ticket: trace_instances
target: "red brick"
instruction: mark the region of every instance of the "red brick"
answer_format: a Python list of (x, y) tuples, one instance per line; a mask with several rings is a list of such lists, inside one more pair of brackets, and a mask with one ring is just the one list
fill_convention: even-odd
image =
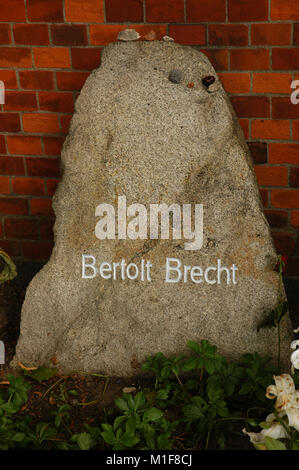
[(32, 136), (15, 136), (7, 136), (7, 145), (9, 153), (13, 154), (26, 155), (42, 155), (42, 150), (41, 141), (40, 137)]
[(247, 119), (239, 119), (239, 122), (242, 128), (245, 139), (248, 139), (249, 137), (249, 120)]
[(20, 246), (20, 242), (9, 240), (1, 240), (0, 243), (1, 248), (8, 254), (12, 257), (16, 257), (20, 255), (21, 253)]
[(244, 46), (248, 44), (248, 27), (244, 25), (231, 25), (225, 24), (221, 25), (209, 24), (209, 44), (214, 45), (225, 45), (240, 46)]
[(287, 226), (288, 216), (288, 212), (283, 210), (279, 211), (273, 210), (265, 210), (265, 214), (269, 224), (272, 227), (279, 228), (283, 228)]
[(278, 143), (269, 143), (269, 162), (272, 163), (278, 163), (278, 164), (282, 163), (299, 164), (299, 144), (295, 144), (291, 143), (290, 144)]
[(291, 189), (277, 189), (271, 191), (271, 200), (272, 206), (279, 208), (288, 208), (297, 209), (299, 206), (299, 190)]
[(187, 18), (187, 22), (220, 22), (225, 21), (226, 17), (226, 11), (225, 0), (213, 0), (215, 1), (207, 0), (200, 0), (200, 2), (197, 0), (187, 0), (186, 6)]
[(55, 222), (54, 218), (53, 220), (45, 220), (41, 221), (40, 226), (40, 235), (42, 240), (47, 240), (52, 241), (53, 239), (53, 227)]
[(290, 101), (290, 97), (273, 97), (272, 100), (272, 117), (278, 119), (299, 119), (299, 105), (295, 105)]
[(231, 69), (240, 70), (257, 70), (261, 69), (262, 70), (269, 69), (270, 65), (269, 50), (265, 49), (234, 49), (230, 51), (231, 63)]
[(24, 199), (16, 198), (2, 198), (4, 197), (0, 198), (0, 213), (4, 214), (19, 215), (27, 215), (28, 213), (28, 201)]
[(254, 167), (257, 179), (258, 184), (261, 186), (287, 186), (288, 182), (288, 170), (286, 167), (272, 166), (264, 166), (258, 165)]
[(236, 112), (237, 116), (242, 117), (270, 117), (270, 109), (269, 98), (262, 96), (232, 96), (231, 99), (232, 104)]
[(15, 67), (22, 68), (31, 67), (32, 65), (31, 51), (29, 48), (19, 47), (0, 47), (0, 67), (6, 68), (11, 68)]
[(58, 45), (72, 46), (85, 45), (88, 43), (87, 36), (86, 25), (51, 25), (51, 32), (53, 44)]
[(54, 215), (54, 212), (52, 206), (52, 200), (50, 199), (32, 199), (31, 202), (31, 214), (34, 215), (39, 215), (50, 216)]
[(294, 119), (293, 124), (293, 140), (299, 140), (299, 120), (295, 121)]
[(267, 161), (267, 144), (263, 142), (249, 142), (248, 144), (251, 155), (254, 162), (254, 163), (259, 164), (266, 163)]
[(288, 260), (286, 268), (286, 276), (294, 276), (299, 277), (299, 257), (292, 257), (288, 259)]
[(62, 133), (67, 134), (69, 131), (70, 122), (72, 118), (72, 115), (61, 115), (60, 118), (61, 129)]
[(299, 167), (295, 167), (297, 168), (291, 168), (290, 173), (290, 186), (295, 188), (299, 188)]
[(294, 25), (294, 45), (299, 45), (299, 23), (298, 23)]
[(58, 117), (56, 114), (49, 114), (37, 113), (33, 114), (29, 113), (25, 113), (27, 114), (23, 114), (23, 126), (24, 132), (39, 133), (58, 133), (60, 129)]
[(64, 22), (63, 13), (63, 0), (27, 0), (27, 12), (29, 21), (34, 22)]
[(264, 207), (267, 207), (268, 205), (268, 198), (269, 198), (268, 194), (268, 190), (259, 188), (259, 190), (261, 197), (262, 202)]
[(22, 88), (36, 90), (40, 89), (45, 90), (49, 90), (53, 89), (53, 72), (47, 71), (20, 71), (19, 73), (20, 79), (20, 83)]
[(271, 19), (274, 20), (299, 20), (299, 5), (297, 0), (272, 0), (271, 5)]
[(70, 54), (68, 48), (51, 48), (33, 48), (34, 59), (36, 67), (45, 68), (70, 68)]
[(36, 196), (41, 196), (45, 194), (44, 181), (43, 179), (35, 178), (30, 178), (26, 177), (28, 178), (14, 178), (12, 182), (13, 192), (17, 194)]
[(169, 25), (169, 34), (176, 42), (187, 45), (202, 45), (206, 44), (206, 27), (202, 25)]
[(65, 9), (66, 21), (71, 22), (80, 22), (84, 23), (93, 22), (100, 22), (100, 23), (104, 21), (104, 15), (103, 0), (65, 0)]
[(16, 78), (16, 73), (15, 71), (7, 70), (0, 70), (0, 80), (2, 80), (4, 82), (6, 90), (7, 89), (14, 89), (18, 88), (18, 86)]
[(238, 94), (245, 93), (249, 93), (250, 91), (250, 73), (229, 73), (223, 72), (225, 73), (220, 73), (218, 74), (221, 81), (225, 89), (228, 93), (234, 93)]
[(65, 137), (44, 137), (44, 140), (45, 154), (50, 156), (59, 156), (61, 153), (62, 148)]
[(259, 21), (268, 20), (268, 0), (228, 0), (228, 17), (229, 21), (243, 22)]
[(49, 196), (53, 196), (55, 194), (59, 180), (55, 179), (48, 179), (47, 182), (47, 193)]
[(59, 161), (57, 158), (48, 158), (42, 157), (44, 158), (26, 158), (26, 162), (28, 175), (33, 176), (54, 177), (59, 177), (60, 174)]
[(33, 92), (24, 92), (10, 91), (5, 92), (5, 101), (4, 110), (7, 111), (13, 110), (28, 111), (37, 109), (37, 105), (36, 94)]
[(4, 154), (7, 153), (6, 150), (6, 146), (5, 139), (4, 135), (0, 135), (0, 153)]
[(276, 249), (277, 253), (288, 256), (290, 256), (294, 253), (295, 247), (295, 238), (294, 234), (290, 233), (291, 234), (283, 233), (273, 233), (274, 244)]
[(106, 21), (109, 22), (143, 22), (143, 0), (105, 0), (106, 10)]
[(8, 22), (19, 22), (26, 21), (26, 17), (25, 4), (24, 0), (9, 0), (9, 2), (6, 0), (0, 0), (0, 21), (3, 22), (7, 21)]
[(5, 231), (6, 237), (10, 238), (25, 239), (34, 239), (38, 237), (38, 231), (37, 222), (33, 220), (27, 219), (13, 219), (7, 218), (5, 221)]
[(294, 228), (299, 228), (299, 210), (295, 211), (293, 211), (291, 212), (291, 216), (290, 220), (291, 226), (296, 227)]
[(90, 44), (95, 45), (106, 45), (111, 42), (117, 41), (117, 36), (120, 31), (126, 29), (125, 25), (96, 24), (92, 24), (90, 27)]
[(174, 22), (184, 22), (184, 0), (163, 0), (163, 3), (159, 0), (146, 0), (146, 21), (149, 22), (167, 23)]
[(10, 194), (10, 178), (6, 176), (0, 176), (0, 193), (3, 194)]
[(251, 43), (254, 45), (286, 45), (290, 44), (291, 38), (291, 24), (267, 24), (253, 24), (251, 27)]
[(14, 25), (13, 30), (15, 42), (16, 44), (39, 45), (45, 45), (49, 44), (48, 26), (44, 24), (17, 24), (19, 25)]
[(0, 132), (16, 132), (20, 131), (20, 121), (19, 114), (13, 113), (1, 113), (0, 116)]
[(22, 242), (23, 257), (26, 259), (44, 260), (48, 260), (50, 257), (53, 247), (53, 243), (44, 241), (37, 241), (31, 242), (27, 241), (29, 242)]
[(288, 140), (290, 137), (290, 122), (286, 120), (273, 120), (269, 119), (267, 120), (253, 120), (251, 124), (251, 137), (255, 139), (271, 139)]
[(260, 72), (253, 74), (253, 92), (258, 93), (290, 93), (290, 85), (292, 81), (292, 75), (285, 73), (269, 73), (271, 72), (264, 73)]
[(59, 112), (63, 112), (67, 113), (69, 112), (73, 112), (74, 108), (73, 97), (72, 93), (68, 92), (39, 92), (39, 97), (40, 109), (46, 111)]
[(10, 44), (11, 42), (10, 25), (6, 24), (0, 24), (0, 44), (4, 45), (6, 44)]
[(91, 48), (76, 48), (71, 50), (72, 60), (72, 65), (74, 69), (81, 70), (92, 70), (96, 68), (100, 65), (101, 53), (101, 49)]
[(89, 75), (89, 72), (56, 72), (57, 84), (58, 89), (63, 90), (71, 91), (76, 90), (81, 90), (86, 80)]
[(299, 52), (298, 48), (274, 48), (272, 51), (272, 70), (295, 70), (299, 69)]
[(201, 50), (201, 52), (205, 54), (208, 57), (216, 71), (223, 70), (228, 70), (228, 51), (224, 49), (211, 49), (209, 50)]
[(10, 156), (8, 157), (4, 156), (0, 156), (0, 174), (5, 175), (24, 175), (25, 172), (24, 167), (24, 159), (21, 157), (14, 157)]

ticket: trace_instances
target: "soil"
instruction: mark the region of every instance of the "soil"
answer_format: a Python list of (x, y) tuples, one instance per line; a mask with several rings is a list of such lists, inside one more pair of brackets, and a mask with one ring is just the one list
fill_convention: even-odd
[[(59, 394), (59, 384), (64, 382), (66, 391), (76, 390), (79, 394), (70, 401), (76, 406), (72, 406), (70, 427), (71, 433), (82, 432), (84, 423), (96, 426), (100, 426), (104, 416), (109, 414), (113, 408), (115, 398), (121, 396), (124, 387), (136, 387), (137, 390), (149, 385), (148, 381), (143, 377), (139, 377), (132, 379), (125, 379), (118, 377), (106, 377), (94, 375), (74, 375), (62, 377), (58, 375), (42, 383), (31, 381), (32, 387), (29, 393), (29, 400), (21, 411), (24, 415), (29, 413), (36, 423), (49, 420), (49, 415), (55, 408), (55, 398), (50, 399), (52, 395)], [(18, 275), (15, 279), (0, 286), (0, 340), (4, 341), (6, 352), (6, 366), (0, 366), (0, 383), (10, 373), (9, 364), (14, 354), (19, 332), (21, 307), (25, 296), (27, 286), (31, 279), (42, 266), (38, 264), (25, 264), (18, 265)], [(285, 285), (290, 307), (290, 313), (294, 328), (299, 327), (299, 310), (298, 281), (286, 281)], [(229, 440), (228, 448), (236, 450), (246, 450), (251, 448), (248, 438), (239, 436), (234, 440)], [(0, 384), (0, 389), (4, 386)]]

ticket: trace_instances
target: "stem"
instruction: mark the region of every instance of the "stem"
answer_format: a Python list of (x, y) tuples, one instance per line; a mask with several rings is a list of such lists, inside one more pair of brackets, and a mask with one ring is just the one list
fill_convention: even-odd
[(206, 441), (205, 450), (209, 449), (208, 448), (209, 440), (212, 429), (213, 426), (212, 425), (209, 429)]

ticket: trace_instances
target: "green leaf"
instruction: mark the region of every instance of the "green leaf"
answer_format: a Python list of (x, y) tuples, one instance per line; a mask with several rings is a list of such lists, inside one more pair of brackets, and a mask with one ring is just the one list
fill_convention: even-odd
[(25, 439), (26, 435), (23, 433), (19, 432), (15, 434), (11, 439), (12, 441), (17, 442), (21, 442)]
[(276, 439), (266, 436), (264, 440), (264, 442), (267, 448), (267, 450), (287, 450), (286, 446), (280, 441)]
[(239, 391), (239, 395), (245, 395), (249, 394), (252, 390), (252, 384), (248, 382), (244, 383), (243, 383), (240, 390)]
[(81, 450), (88, 450), (94, 445), (94, 441), (89, 433), (84, 432), (77, 435), (77, 442), (80, 449)]
[(154, 407), (151, 408), (145, 411), (144, 416), (146, 416), (147, 419), (151, 421), (155, 421), (161, 418), (163, 416), (164, 412)]
[(54, 368), (41, 367), (36, 370), (31, 371), (30, 373), (28, 372), (27, 371), (25, 375), (27, 375), (40, 383), (44, 381), (48, 380), (53, 377), (58, 373), (58, 369)]
[(126, 447), (132, 447), (138, 443), (139, 442), (139, 438), (136, 436), (126, 432), (126, 434), (125, 432), (121, 438), (121, 443)]
[(114, 401), (117, 407), (121, 410), (127, 412), (129, 412), (129, 408), (128, 404), (124, 399), (120, 398), (116, 398)]
[(119, 416), (114, 420), (113, 429), (116, 430), (120, 427), (123, 422), (127, 420), (127, 417), (125, 416)]

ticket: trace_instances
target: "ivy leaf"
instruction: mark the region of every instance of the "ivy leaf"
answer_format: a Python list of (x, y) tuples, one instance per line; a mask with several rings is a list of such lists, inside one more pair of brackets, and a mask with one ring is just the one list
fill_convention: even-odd
[(287, 450), (286, 446), (280, 441), (276, 439), (266, 436), (264, 440), (264, 444), (266, 445), (267, 450)]
[(26, 375), (32, 378), (40, 383), (44, 381), (46, 381), (55, 376), (58, 372), (59, 371), (55, 368), (40, 367), (39, 369), (33, 370), (30, 372), (24, 371), (25, 375)]

